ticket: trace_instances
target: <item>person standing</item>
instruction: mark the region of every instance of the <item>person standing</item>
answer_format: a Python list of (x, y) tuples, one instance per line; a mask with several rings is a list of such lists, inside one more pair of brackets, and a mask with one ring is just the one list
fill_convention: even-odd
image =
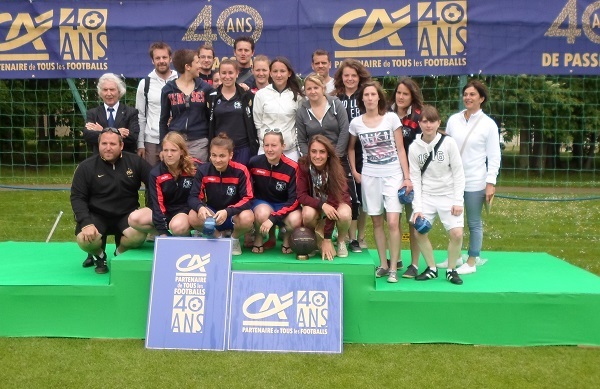
[(148, 76), (141, 80), (138, 86), (136, 96), (136, 108), (138, 111), (138, 119), (140, 131), (138, 136), (137, 153), (140, 157), (144, 158), (151, 166), (155, 166), (160, 160), (159, 156), (160, 152), (159, 141), (159, 123), (161, 108), (161, 91), (168, 81), (175, 80), (178, 75), (176, 71), (171, 69), (170, 65), (172, 61), (172, 51), (169, 45), (163, 42), (156, 42), (151, 44), (149, 50), (149, 54), (155, 69), (149, 73)]
[(199, 77), (205, 81), (213, 87), (213, 80), (215, 56), (214, 48), (209, 45), (201, 45), (198, 50), (198, 57), (200, 61), (200, 68)]
[(209, 111), (207, 107), (207, 98), (214, 90), (211, 86), (199, 77), (200, 61), (196, 52), (188, 49), (182, 49), (175, 52), (173, 56), (173, 64), (179, 74), (179, 78), (168, 82), (161, 92), (161, 111), (159, 125), (159, 139), (161, 143), (168, 131), (177, 131), (184, 136), (190, 155), (202, 161), (207, 161), (208, 154)]
[[(476, 272), (476, 266), (482, 263), (480, 257), (483, 239), (483, 227), (481, 215), (484, 203), (491, 203), (495, 194), (496, 179), (499, 172), (501, 155), (498, 128), (496, 122), (483, 112), (481, 108), (488, 99), (488, 91), (485, 85), (479, 80), (471, 80), (463, 88), (463, 96), (464, 110), (451, 116), (447, 122), (446, 133), (454, 139), (459, 147), (465, 174), (465, 189), (464, 198), (469, 237), (468, 257), (467, 262), (459, 261), (460, 265), (457, 270), (458, 274), (468, 274)], [(447, 261), (436, 266), (443, 268), (448, 265)]]
[(208, 106), (210, 113), (209, 141), (221, 132), (226, 133), (235, 145), (234, 150), (233, 161), (247, 166), (251, 157), (257, 155), (259, 144), (253, 117), (253, 104), (254, 94), (250, 91), (246, 91), (236, 83), (238, 72), (237, 62), (225, 58), (220, 65), (218, 71), (221, 77), (222, 83), (209, 97)]
[(257, 87), (252, 70), (252, 57), (254, 56), (255, 48), (255, 43), (254, 39), (248, 36), (240, 36), (234, 40), (234, 54), (237, 62), (238, 62), (240, 69), (237, 82), (244, 90), (251, 90)]
[[(446, 277), (451, 283), (459, 285), (463, 283), (455, 268), (457, 259), (461, 257), (461, 250), (464, 224), (463, 211), (464, 202), (463, 197), (465, 181), (462, 163), (458, 148), (453, 139), (437, 132), (441, 122), (437, 109), (432, 106), (427, 105), (421, 108), (420, 126), (423, 134), (417, 134), (409, 149), (409, 163), (414, 192), (413, 213), (410, 218), (412, 223), (416, 223), (417, 218), (424, 218), (432, 225), (438, 215), (449, 236), (448, 253), (449, 262)], [(427, 232), (423, 233), (416, 232), (414, 237), (427, 263), (427, 268), (420, 274), (413, 277), (418, 281), (426, 281), (438, 277), (438, 271), (434, 262), (433, 251)]]
[(100, 78), (98, 82), (98, 94), (104, 103), (98, 107), (87, 110), (86, 117), (86, 123), (83, 133), (83, 137), (88, 144), (93, 147), (94, 154), (98, 154), (98, 140), (100, 132), (107, 127), (117, 128), (122, 137), (124, 144), (124, 150), (133, 153), (137, 153), (137, 143), (139, 131), (138, 113), (137, 109), (128, 106), (119, 100), (126, 94), (126, 86), (122, 79), (115, 74), (111, 73), (105, 73)]
[[(421, 117), (421, 110), (423, 106), (423, 98), (418, 84), (410, 78), (404, 76), (398, 82), (391, 99), (390, 110), (398, 115), (401, 121), (404, 146), (407, 155), (408, 155), (409, 147), (421, 130), (419, 126), (419, 121)], [(420, 253), (419, 245), (416, 240), (416, 232), (413, 225), (410, 220), (412, 212), (412, 204), (408, 202), (405, 206), (406, 219), (409, 227), (411, 258), (411, 263), (405, 272), (402, 276), (404, 278), (415, 278), (418, 274), (418, 265)]]
[(264, 55), (257, 55), (253, 61), (253, 73), (255, 80), (256, 87), (251, 89), (255, 95), (258, 90), (265, 88), (269, 83), (270, 72), (269, 71), (269, 58)]
[(296, 162), (299, 157), (296, 124), (296, 113), (302, 102), (304, 95), (298, 79), (288, 59), (283, 57), (277, 57), (270, 63), (270, 72), (272, 83), (257, 92), (254, 101), (254, 121), (260, 143), (259, 154), (263, 154), (262, 141), (267, 130), (280, 130), (284, 138), (285, 147), (284, 154)]
[[(387, 111), (387, 105), (383, 90), (377, 81), (367, 81), (358, 93), (358, 107), (365, 113), (352, 121), (350, 125), (349, 158), (353, 174), (357, 175), (354, 151), (358, 140), (363, 149), (363, 169), (361, 173), (363, 208), (372, 218), (374, 236), (381, 265), (376, 269), (376, 277), (382, 277), (388, 274), (388, 282), (394, 283), (398, 282), (397, 269), (401, 265), (400, 256), (401, 229), (399, 220), (402, 209), (397, 193), (400, 188), (407, 187), (408, 192), (412, 191), (412, 186), (406, 153), (403, 144), (402, 128), (400, 120), (396, 114)], [(384, 229), (384, 213), (387, 221), (389, 233), (389, 239), (386, 245), (386, 235)], [(390, 248), (390, 264), (388, 265), (386, 254), (386, 246)]]
[[(357, 103), (357, 93), (364, 83), (370, 80), (371, 76), (365, 67), (358, 61), (354, 59), (346, 59), (341, 64), (334, 76), (334, 85), (335, 89), (331, 94), (337, 96), (345, 107), (350, 122), (361, 114), (360, 110)], [(355, 147), (355, 154), (356, 172), (352, 172), (352, 177), (354, 180), (357, 196), (352, 203), (352, 220), (349, 232), (349, 247), (352, 252), (358, 253), (367, 248), (365, 236), (367, 215), (361, 210), (362, 198), (360, 174), (362, 170), (362, 147)]]
[(330, 94), (335, 90), (334, 79), (330, 76), (331, 62), (329, 54), (326, 50), (318, 49), (313, 52), (312, 57), (311, 66), (313, 70), (317, 74), (322, 77), (325, 85), (325, 93)]
[(130, 249), (138, 247), (143, 244), (146, 234), (131, 228), (128, 223), (128, 216), (139, 207), (138, 192), (142, 182), (147, 186), (151, 167), (145, 160), (133, 153), (123, 152), (124, 142), (120, 131), (111, 127), (102, 130), (98, 135), (99, 153), (88, 158), (79, 164), (75, 171), (72, 182), (70, 199), (76, 222), (75, 232), (78, 246), (89, 255), (83, 263), (83, 267), (96, 266), (95, 273), (102, 274), (109, 272), (105, 249), (107, 235), (114, 235), (117, 247), (114, 254), (116, 256)]

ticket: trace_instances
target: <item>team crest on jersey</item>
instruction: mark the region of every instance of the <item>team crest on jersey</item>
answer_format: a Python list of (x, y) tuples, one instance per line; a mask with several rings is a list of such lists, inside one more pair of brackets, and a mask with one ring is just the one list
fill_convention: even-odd
[(410, 137), (412, 132), (412, 130), (408, 127), (403, 127), (403, 137), (406, 138)]
[(241, 109), (242, 107), (241, 102), (237, 101), (235, 102), (234, 103), (234, 109)]
[(232, 185), (231, 185), (227, 187), (226, 195), (227, 194), (229, 196), (234, 196), (236, 193), (236, 187)]
[(216, 102), (217, 105), (221, 104), (221, 99), (218, 99)]
[(279, 191), (284, 191), (286, 188), (286, 183), (282, 181), (278, 181), (276, 184), (276, 190)]
[(128, 168), (126, 172), (127, 177), (129, 178), (133, 178), (133, 172), (131, 168)]
[(184, 180), (182, 184), (183, 188), (187, 189), (191, 188), (192, 184), (192, 180), (187, 178), (185, 179)]

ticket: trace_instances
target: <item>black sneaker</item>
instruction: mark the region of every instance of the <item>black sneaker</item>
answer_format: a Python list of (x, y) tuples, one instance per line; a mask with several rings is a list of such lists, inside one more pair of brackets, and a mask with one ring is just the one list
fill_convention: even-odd
[(415, 278), (418, 274), (418, 268), (412, 265), (409, 265), (406, 271), (402, 276), (404, 278)]
[(104, 274), (108, 273), (109, 270), (107, 264), (107, 256), (105, 252), (102, 253), (104, 254), (102, 259), (99, 258), (99, 256), (94, 256), (95, 261), (96, 265), (95, 272), (98, 274)]
[(85, 269), (86, 268), (94, 266), (94, 256), (93, 258), (92, 254), (88, 254), (87, 258), (83, 261), (82, 265)]
[(362, 253), (362, 250), (357, 240), (352, 240), (349, 244), (349, 246), (348, 246), (352, 253)]
[(451, 270), (446, 271), (446, 278), (452, 283), (458, 285), (462, 285), (463, 283), (462, 279), (459, 276), (456, 270), (454, 268), (453, 270), (449, 271)]
[(430, 269), (428, 266), (421, 274), (415, 277), (415, 280), (419, 281), (423, 281), (437, 278), (438, 274), (437, 269), (435, 271)]
[[(402, 268), (403, 267), (403, 263), (401, 259), (400, 261), (397, 262), (397, 268), (398, 270)], [(392, 267), (390, 265), (390, 259), (387, 259), (388, 268)]]

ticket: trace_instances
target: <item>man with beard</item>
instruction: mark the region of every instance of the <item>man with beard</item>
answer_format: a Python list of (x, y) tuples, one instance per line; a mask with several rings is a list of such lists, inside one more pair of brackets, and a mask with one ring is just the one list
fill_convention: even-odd
[(198, 50), (198, 57), (200, 61), (200, 78), (202, 79), (211, 85), (213, 85), (213, 75), (214, 73), (213, 68), (215, 56), (214, 48), (209, 45), (202, 45)]
[(95, 266), (96, 273), (103, 274), (108, 272), (107, 257), (105, 250), (107, 235), (114, 235), (117, 247), (114, 254), (116, 256), (130, 249), (138, 247), (145, 241), (146, 234), (129, 227), (128, 216), (139, 207), (138, 192), (142, 182), (147, 185), (151, 166), (144, 160), (135, 154), (123, 152), (124, 143), (120, 131), (112, 127), (103, 129), (98, 136), (99, 153), (81, 162), (75, 171), (72, 182), (70, 199), (76, 222), (76, 232), (78, 246), (89, 255), (83, 263), (83, 267)]

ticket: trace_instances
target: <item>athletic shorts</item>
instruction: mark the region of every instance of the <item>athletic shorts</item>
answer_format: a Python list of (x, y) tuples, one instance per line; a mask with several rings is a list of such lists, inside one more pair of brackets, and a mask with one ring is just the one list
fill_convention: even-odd
[(382, 215), (384, 211), (396, 213), (402, 213), (402, 206), (398, 198), (398, 191), (402, 184), (403, 178), (402, 173), (386, 177), (373, 177), (362, 174), (361, 179), (361, 184), (363, 205), (363, 209), (368, 215), (373, 216)]
[[(233, 230), (234, 228), (233, 216), (227, 218), (226, 219), (223, 224), (219, 225), (215, 225), (215, 229), (218, 231)], [(211, 207), (207, 206), (208, 210), (209, 208), (213, 214), (217, 212)]]
[(433, 225), (437, 215), (439, 215), (441, 221), (446, 231), (459, 227), (460, 228), (464, 228), (464, 208), (462, 213), (458, 217), (451, 214), (451, 207), (457, 203), (451, 196), (438, 196), (424, 195), (422, 198), (422, 215)]
[[(92, 222), (98, 231), (103, 237), (109, 235), (122, 236), (124, 231), (129, 228), (128, 219), (129, 214), (121, 216), (107, 217), (92, 213), (90, 213), (92, 218)], [(77, 236), (85, 225), (81, 225), (81, 223), (77, 223), (75, 234)]]

